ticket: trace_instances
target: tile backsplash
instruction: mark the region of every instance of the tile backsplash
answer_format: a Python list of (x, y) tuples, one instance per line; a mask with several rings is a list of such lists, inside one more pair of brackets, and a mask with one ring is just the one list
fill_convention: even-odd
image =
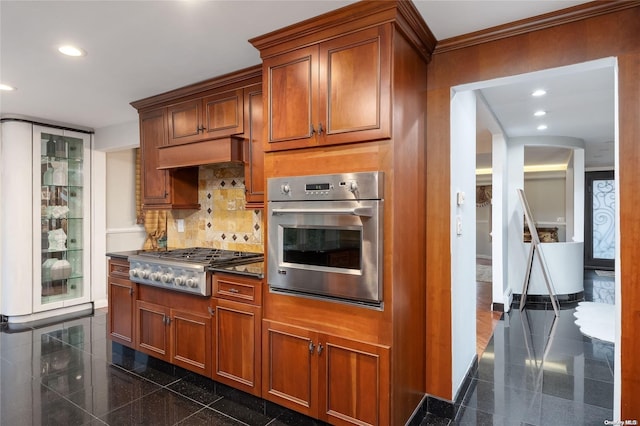
[[(204, 165), (199, 167), (199, 186), (198, 195), (201, 209), (197, 211), (189, 210), (174, 210), (168, 213), (167, 224), (168, 247), (180, 248), (185, 247), (209, 247), (228, 250), (255, 252), (264, 252), (263, 233), (263, 213), (261, 209), (251, 210), (245, 209), (245, 195), (244, 170), (241, 164)], [(176, 219), (184, 219), (184, 232), (178, 232)]]

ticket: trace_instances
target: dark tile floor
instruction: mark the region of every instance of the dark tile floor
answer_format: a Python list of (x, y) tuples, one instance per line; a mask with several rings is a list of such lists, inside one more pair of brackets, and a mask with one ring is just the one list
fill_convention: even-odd
[(0, 327), (0, 426), (36, 425), (195, 425), (214, 425), (218, 426), (247, 425), (253, 426), (318, 425), (322, 423), (272, 404), (140, 353), (106, 339), (106, 312), (96, 311), (94, 315), (47, 326), (15, 332)]
[[(297, 426), (323, 424), (290, 411), (133, 351), (106, 339), (106, 313), (97, 310), (94, 315), (57, 324), (14, 332), (0, 326), (0, 426), (34, 425), (242, 425)], [(582, 336), (573, 322), (573, 308), (564, 308), (555, 323), (552, 307), (543, 305), (520, 312), (515, 308), (500, 321), (486, 351), (480, 359), (456, 420), (452, 422), (428, 413), (422, 425), (474, 424), (527, 425), (602, 425), (604, 420), (612, 418), (613, 390), (613, 345)], [(613, 302), (612, 280), (594, 276), (585, 280), (585, 299)]]
[[(575, 304), (564, 304), (557, 319), (550, 304), (529, 305), (521, 312), (515, 307), (505, 314), (497, 326), (486, 350), (480, 358), (470, 386), (465, 395), (456, 419), (452, 424), (475, 425), (603, 425), (604, 420), (613, 420), (614, 344), (583, 336), (574, 322)], [(614, 278), (597, 276), (594, 271), (586, 271), (584, 300), (614, 304)]]

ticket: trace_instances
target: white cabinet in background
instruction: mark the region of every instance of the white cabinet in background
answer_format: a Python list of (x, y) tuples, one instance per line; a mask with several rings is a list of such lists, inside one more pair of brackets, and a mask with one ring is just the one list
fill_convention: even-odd
[(0, 284), (0, 312), (10, 322), (27, 322), (57, 315), (91, 309), (91, 180), (91, 153), (92, 133), (42, 126), (23, 121), (2, 120), (0, 193), (3, 201), (0, 208), (0, 251), (1, 261)]

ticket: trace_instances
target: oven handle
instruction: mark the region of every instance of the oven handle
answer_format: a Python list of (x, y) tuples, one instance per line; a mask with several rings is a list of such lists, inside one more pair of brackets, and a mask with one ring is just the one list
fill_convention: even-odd
[(316, 209), (304, 208), (276, 208), (272, 209), (272, 215), (297, 214), (310, 214), (333, 215), (348, 215), (364, 217), (373, 217), (373, 211), (371, 207), (356, 207), (354, 208), (320, 208)]

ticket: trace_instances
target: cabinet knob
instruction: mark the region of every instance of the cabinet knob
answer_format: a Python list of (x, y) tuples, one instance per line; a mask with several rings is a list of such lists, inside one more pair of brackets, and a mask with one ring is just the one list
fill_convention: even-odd
[(312, 123), (310, 126), (310, 135), (314, 135), (316, 132), (315, 128), (314, 127)]
[(319, 123), (318, 128), (318, 134), (320, 135), (322, 134), (324, 130), (322, 124), (323, 123)]
[(323, 349), (324, 349), (322, 344), (319, 341), (317, 348), (317, 352), (319, 356), (322, 353)]
[(309, 350), (310, 354), (313, 354), (314, 350), (314, 346), (315, 347), (312, 340), (309, 340)]

